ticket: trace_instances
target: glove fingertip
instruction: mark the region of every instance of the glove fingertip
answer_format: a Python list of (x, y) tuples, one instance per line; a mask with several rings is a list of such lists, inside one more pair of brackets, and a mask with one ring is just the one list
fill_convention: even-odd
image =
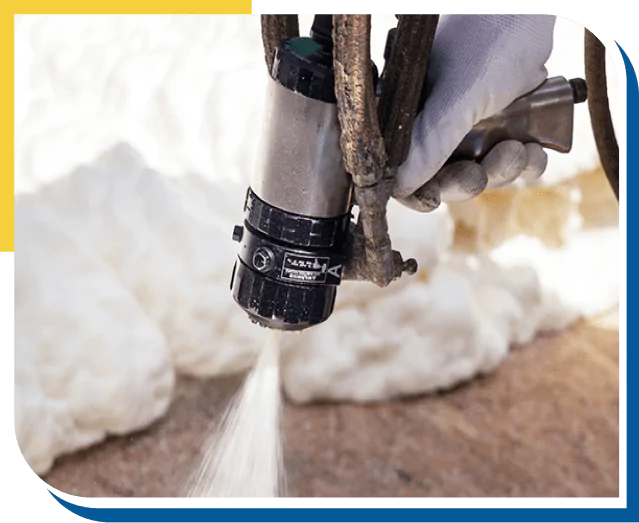
[(451, 164), (443, 168), (435, 177), (441, 189), (441, 197), (443, 202), (457, 202), (466, 201), (478, 195), (485, 190), (488, 180), (486, 174), (480, 165), (475, 162), (469, 161), (460, 161)]
[(401, 204), (413, 210), (423, 213), (432, 212), (440, 206), (441, 202), (441, 198), (439, 185), (434, 178), (409, 196), (397, 199)]
[(499, 143), (493, 147), (480, 164), (488, 176), (488, 183), (487, 188), (492, 189), (504, 186), (516, 179), (521, 173), (527, 163), (527, 152), (525, 146), (520, 142), (513, 140), (508, 140)]
[(534, 143), (530, 143), (525, 145), (527, 157), (527, 161), (525, 166), (521, 173), (520, 178), (521, 179), (526, 182), (531, 182), (540, 178), (547, 168), (548, 160), (548, 155), (541, 145)]

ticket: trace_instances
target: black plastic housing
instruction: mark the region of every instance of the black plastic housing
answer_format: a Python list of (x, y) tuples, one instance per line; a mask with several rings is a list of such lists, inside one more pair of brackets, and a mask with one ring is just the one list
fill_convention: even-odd
[(301, 330), (325, 321), (332, 312), (336, 294), (336, 287), (340, 284), (342, 269), (345, 262), (344, 242), (351, 215), (328, 219), (311, 218), (286, 212), (269, 205), (260, 199), (249, 189), (246, 196), (244, 226), (235, 228), (234, 238), (240, 245), (238, 257), (232, 276), (231, 287), (234, 299), (248, 314), (253, 321), (266, 327), (284, 330)]

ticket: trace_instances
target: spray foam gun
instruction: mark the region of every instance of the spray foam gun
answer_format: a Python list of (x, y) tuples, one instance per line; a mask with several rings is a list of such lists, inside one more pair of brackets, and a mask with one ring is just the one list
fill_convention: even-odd
[[(233, 238), (240, 246), (231, 281), (232, 296), (253, 321), (265, 327), (282, 330), (301, 330), (326, 321), (333, 311), (337, 288), (343, 279), (369, 280), (383, 287), (403, 274), (417, 272), (416, 260), (405, 260), (392, 248), (388, 236), (385, 212), (395, 169), (406, 159), (413, 120), (424, 101), (426, 66), (437, 23), (438, 16), (399, 15), (398, 27), (389, 32), (382, 79), (370, 58), (370, 15), (316, 15), (309, 37), (299, 37), (296, 15), (263, 15), (262, 28), (269, 78), (262, 141), (258, 164), (246, 196), (243, 226), (235, 226)], [(506, 139), (539, 143), (544, 147), (567, 154), (572, 146), (574, 104), (586, 101), (586, 84), (582, 79), (552, 78), (499, 113), (475, 125), (450, 158), (479, 160), (497, 143)], [(360, 207), (357, 223), (352, 221), (353, 205)]]

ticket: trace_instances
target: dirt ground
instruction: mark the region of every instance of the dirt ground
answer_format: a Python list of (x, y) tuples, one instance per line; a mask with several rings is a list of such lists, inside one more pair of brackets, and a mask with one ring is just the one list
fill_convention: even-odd
[[(507, 360), (495, 373), (443, 394), (367, 406), (341, 405), (284, 406), (284, 446), (287, 489), (286, 495), (307, 497), (430, 496), (549, 496), (617, 497), (619, 488), (618, 369), (619, 335), (614, 321), (578, 324), (563, 333), (539, 337), (535, 342), (514, 349)], [(80, 496), (182, 496), (185, 480), (200, 458), (201, 446), (214, 420), (241, 383), (241, 378), (206, 380), (180, 379), (176, 398), (167, 416), (148, 430), (129, 437), (114, 438), (85, 451), (60, 459), (44, 480), (61, 491)]]

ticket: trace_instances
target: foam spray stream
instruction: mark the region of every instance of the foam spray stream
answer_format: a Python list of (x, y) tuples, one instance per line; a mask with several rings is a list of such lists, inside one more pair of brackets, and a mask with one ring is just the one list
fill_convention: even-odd
[(253, 369), (248, 376), (242, 389), (231, 402), (225, 413), (221, 423), (205, 443), (203, 461), (187, 485), (189, 497), (275, 497), (279, 495), (282, 463), (280, 424), (281, 396), (279, 374), (279, 331), (271, 331)]

